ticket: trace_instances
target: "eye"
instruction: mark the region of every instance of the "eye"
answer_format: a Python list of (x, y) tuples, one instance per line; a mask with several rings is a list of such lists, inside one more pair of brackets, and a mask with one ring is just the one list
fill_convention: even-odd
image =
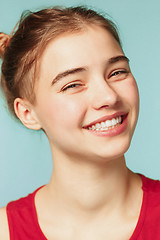
[(83, 85), (79, 83), (72, 83), (72, 84), (65, 86), (62, 90), (62, 92), (64, 92), (70, 89), (77, 88)]
[(111, 77), (118, 79), (116, 80), (121, 80), (126, 78), (129, 72), (130, 71), (124, 70), (118, 70), (116, 71), (115, 71), (112, 73), (111, 74), (109, 77), (109, 78), (113, 78)]

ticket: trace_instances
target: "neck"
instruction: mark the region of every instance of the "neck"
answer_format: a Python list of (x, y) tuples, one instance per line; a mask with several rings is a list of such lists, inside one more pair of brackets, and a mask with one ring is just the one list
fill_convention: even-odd
[(98, 161), (93, 163), (93, 160), (87, 161), (82, 161), (75, 159), (68, 158), (68, 159), (59, 156), (58, 158), (54, 158), (54, 168), (52, 177), (50, 182), (46, 189), (50, 196), (49, 198), (56, 207), (58, 206), (62, 209), (69, 209), (70, 212), (75, 212), (79, 215), (81, 213), (90, 215), (99, 212), (104, 209), (109, 212), (109, 211), (113, 210), (113, 206), (118, 205), (124, 204), (124, 200), (126, 197), (131, 176), (132, 175), (125, 165), (125, 161), (124, 156), (110, 161)]

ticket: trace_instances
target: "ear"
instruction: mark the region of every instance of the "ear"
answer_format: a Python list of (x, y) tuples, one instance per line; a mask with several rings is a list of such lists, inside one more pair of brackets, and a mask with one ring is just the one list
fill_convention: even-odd
[(20, 98), (16, 98), (14, 102), (14, 109), (17, 116), (20, 119), (24, 126), (25, 126), (30, 129), (37, 130), (41, 129), (41, 126), (31, 105), (28, 101), (25, 100)]

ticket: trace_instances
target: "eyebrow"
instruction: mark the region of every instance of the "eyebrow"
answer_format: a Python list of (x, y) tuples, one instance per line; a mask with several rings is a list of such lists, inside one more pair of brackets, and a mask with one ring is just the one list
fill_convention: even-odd
[(125, 56), (124, 55), (120, 55), (120, 56), (113, 57), (108, 60), (108, 63), (111, 64), (121, 61), (127, 61), (125, 62), (129, 63), (129, 59)]
[[(86, 71), (86, 68), (84, 67), (81, 67), (77, 68), (69, 69), (65, 71), (58, 74), (52, 81), (51, 85), (53, 85), (59, 80), (69, 75), (71, 75), (82, 72)], [(107, 61), (109, 65), (113, 64), (120, 61), (127, 61), (125, 62), (129, 63), (129, 59), (125, 56), (124, 55), (120, 55), (120, 56), (113, 57), (111, 58)]]
[(69, 75), (70, 75), (82, 72), (86, 70), (84, 67), (79, 67), (81, 68), (76, 68), (70, 69), (58, 74), (53, 80), (52, 82), (52, 86), (54, 84), (59, 80)]

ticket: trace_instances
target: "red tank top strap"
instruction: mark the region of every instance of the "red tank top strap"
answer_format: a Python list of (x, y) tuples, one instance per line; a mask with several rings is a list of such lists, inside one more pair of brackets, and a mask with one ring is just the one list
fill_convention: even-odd
[(26, 197), (20, 199), (9, 203), (6, 208), (7, 212), (8, 222), (10, 234), (10, 240), (37, 240), (47, 240), (40, 228), (38, 221), (37, 214), (35, 206), (35, 195), (40, 188), (30, 194)]

